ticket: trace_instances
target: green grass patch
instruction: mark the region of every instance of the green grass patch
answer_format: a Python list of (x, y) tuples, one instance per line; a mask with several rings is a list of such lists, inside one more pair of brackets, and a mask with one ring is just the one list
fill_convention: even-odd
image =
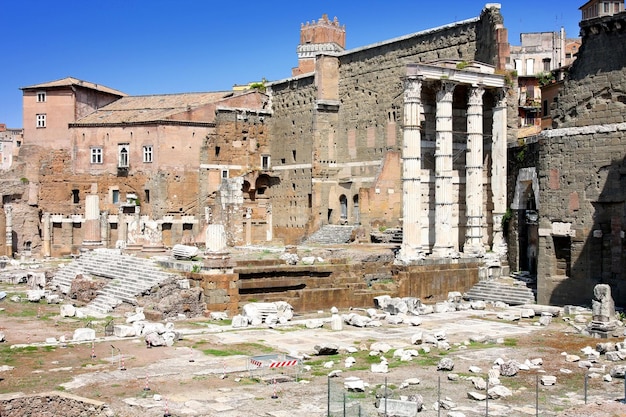
[(221, 349), (203, 349), (202, 351), (205, 355), (222, 357), (231, 356), (241, 355), (245, 355), (245, 352), (241, 350), (229, 349), (219, 350)]
[(504, 341), (504, 346), (511, 347), (516, 347), (517, 345), (517, 339), (511, 338), (505, 338)]
[(202, 351), (205, 355), (222, 357), (239, 355), (250, 356), (269, 353), (274, 352), (272, 348), (262, 344), (256, 343), (242, 343), (240, 344), (236, 344), (231, 346), (227, 349), (218, 349), (216, 348), (202, 349)]

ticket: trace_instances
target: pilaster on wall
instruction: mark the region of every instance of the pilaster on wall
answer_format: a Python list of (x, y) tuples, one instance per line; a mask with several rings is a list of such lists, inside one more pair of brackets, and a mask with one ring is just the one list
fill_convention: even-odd
[(329, 200), (333, 194), (328, 184), (323, 181), (316, 181), (316, 179), (322, 178), (328, 175), (327, 162), (332, 159), (329, 154), (329, 144), (335, 136), (335, 131), (338, 125), (339, 119), (338, 115), (340, 106), (339, 95), (339, 59), (334, 56), (319, 55), (316, 60), (315, 75), (316, 97), (312, 125), (313, 142), (311, 159), (312, 165), (312, 201), (316, 202), (313, 207), (318, 207), (313, 209), (310, 224), (310, 230), (316, 230), (327, 221), (325, 216), (333, 203)]

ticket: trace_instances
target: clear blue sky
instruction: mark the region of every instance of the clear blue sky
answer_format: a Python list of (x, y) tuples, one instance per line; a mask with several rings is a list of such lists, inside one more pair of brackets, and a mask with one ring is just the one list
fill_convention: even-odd
[[(292, 67), (297, 66), (296, 50), (301, 23), (319, 19), (324, 12), (346, 26), (346, 47), (350, 49), (430, 28), (478, 16), (487, 2), (474, 0), (423, 1), (413, 0), (360, 0), (273, 1), (157, 0), (5, 0), (0, 8), (2, 15), (0, 42), (0, 122), (10, 127), (22, 127), (22, 87), (71, 76), (111, 87), (131, 95), (230, 90), (234, 84), (242, 84), (262, 79), (277, 80), (290, 76)], [(556, 31), (563, 25), (569, 37), (578, 37), (579, 7), (586, 1), (504, 0), (500, 2), (511, 45), (518, 45), (520, 32)]]

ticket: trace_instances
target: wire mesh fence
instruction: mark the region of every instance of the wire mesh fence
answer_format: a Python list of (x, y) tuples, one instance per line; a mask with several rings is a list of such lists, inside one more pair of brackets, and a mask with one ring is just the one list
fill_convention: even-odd
[[(626, 411), (626, 379), (613, 379), (587, 372), (583, 373), (572, 379), (569, 374), (557, 375), (556, 385), (544, 385), (543, 373), (531, 373), (521, 379), (511, 378), (504, 379), (497, 390), (495, 385), (490, 384), (488, 375), (463, 375), (456, 381), (449, 380), (446, 373), (439, 373), (433, 378), (421, 380), (413, 385), (373, 375), (368, 384), (363, 382), (363, 389), (354, 389), (356, 378), (351, 381), (343, 378), (328, 378), (327, 417), (395, 416), (400, 415), (404, 416), (435, 417), (447, 416), (449, 411), (460, 407), (471, 415), (486, 416), (556, 416), (560, 412), (572, 407), (605, 401), (619, 401), (623, 403)], [(483, 379), (485, 385), (482, 390), (476, 387), (472, 382), (474, 378)]]

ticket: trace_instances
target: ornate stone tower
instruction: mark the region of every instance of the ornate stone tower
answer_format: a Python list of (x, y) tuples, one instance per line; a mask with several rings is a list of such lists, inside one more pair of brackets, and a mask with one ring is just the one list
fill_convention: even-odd
[(313, 72), (315, 68), (315, 56), (321, 53), (337, 53), (345, 50), (345, 26), (340, 26), (336, 16), (331, 22), (328, 18), (327, 14), (323, 14), (322, 18), (317, 21), (309, 22), (301, 25), (300, 39), (300, 43), (297, 48), (298, 60), (298, 67), (292, 68), (292, 75), (296, 76), (307, 73)]

